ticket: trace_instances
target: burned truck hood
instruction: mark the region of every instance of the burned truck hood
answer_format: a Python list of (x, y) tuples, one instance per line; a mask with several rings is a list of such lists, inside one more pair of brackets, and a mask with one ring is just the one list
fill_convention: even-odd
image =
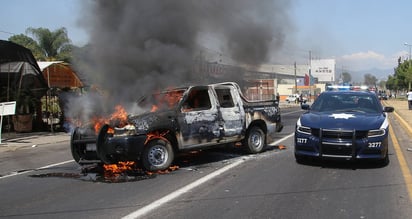
[(136, 132), (138, 134), (142, 134), (150, 132), (153, 130), (165, 129), (169, 129), (173, 127), (174, 124), (173, 119), (175, 115), (176, 114), (174, 110), (165, 110), (167, 111), (162, 111), (150, 112), (142, 114), (136, 115), (129, 115), (128, 119), (129, 123), (135, 126)]

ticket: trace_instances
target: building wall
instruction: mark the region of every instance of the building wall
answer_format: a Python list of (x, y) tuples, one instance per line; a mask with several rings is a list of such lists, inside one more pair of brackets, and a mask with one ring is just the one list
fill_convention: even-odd
[(318, 83), (334, 82), (336, 78), (335, 79), (336, 63), (335, 59), (321, 59), (317, 60), (311, 60), (311, 75), (316, 78)]
[(247, 88), (245, 92), (246, 97), (251, 100), (270, 100), (275, 98), (277, 87), (276, 89), (277, 85), (276, 79), (264, 79), (262, 80), (250, 80), (249, 79)]

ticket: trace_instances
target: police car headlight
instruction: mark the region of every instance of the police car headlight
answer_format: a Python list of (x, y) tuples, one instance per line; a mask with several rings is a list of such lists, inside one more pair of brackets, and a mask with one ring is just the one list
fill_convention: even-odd
[(376, 130), (370, 130), (368, 133), (368, 137), (376, 137), (385, 135), (386, 131), (385, 129), (380, 129)]
[(301, 119), (299, 119), (296, 126), (296, 130), (301, 133), (306, 134), (311, 134), (311, 128), (307, 127), (301, 125), (300, 120)]
[(298, 132), (305, 134), (311, 134), (311, 128), (302, 126), (298, 126), (297, 129)]

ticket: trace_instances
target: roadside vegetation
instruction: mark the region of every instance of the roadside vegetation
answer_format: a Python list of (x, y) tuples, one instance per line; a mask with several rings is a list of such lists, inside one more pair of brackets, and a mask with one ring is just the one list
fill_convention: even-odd
[(388, 89), (393, 90), (399, 91), (402, 90), (411, 90), (412, 78), (412, 60), (406, 60), (402, 62), (401, 63), (401, 59), (398, 60), (398, 65), (394, 70), (394, 74), (389, 76), (388, 80), (386, 85)]

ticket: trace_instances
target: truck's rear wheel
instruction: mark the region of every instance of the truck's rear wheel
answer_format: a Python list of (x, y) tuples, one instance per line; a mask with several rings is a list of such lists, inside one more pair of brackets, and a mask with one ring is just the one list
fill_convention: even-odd
[(145, 169), (149, 171), (155, 171), (167, 169), (171, 164), (174, 158), (174, 154), (172, 146), (170, 142), (164, 139), (153, 139), (146, 145), (142, 155), (142, 163)]
[(249, 153), (258, 153), (262, 151), (263, 150), (266, 143), (266, 137), (265, 133), (260, 127), (256, 126), (254, 126), (249, 130), (245, 139), (243, 143), (246, 149)]

